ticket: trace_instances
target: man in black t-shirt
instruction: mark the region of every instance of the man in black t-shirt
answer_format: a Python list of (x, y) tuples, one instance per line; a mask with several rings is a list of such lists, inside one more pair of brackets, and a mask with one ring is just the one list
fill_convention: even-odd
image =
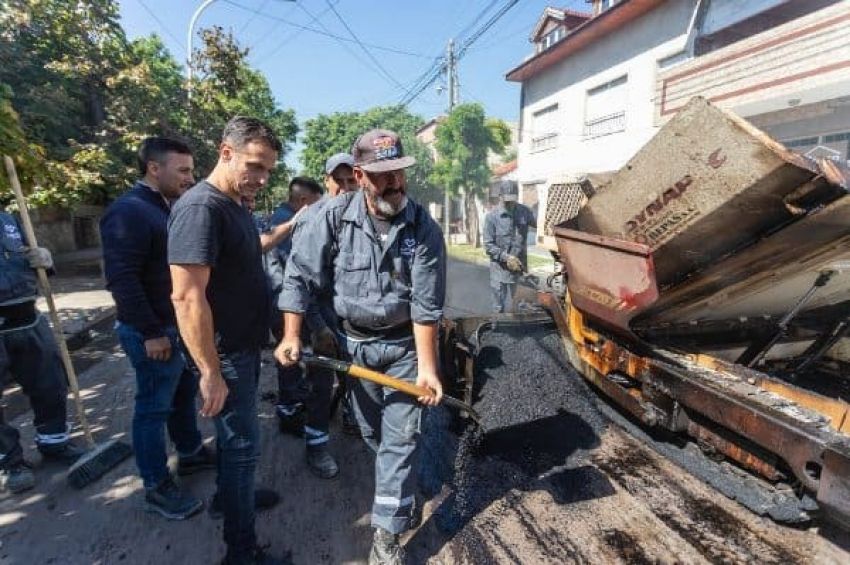
[(279, 499), (273, 491), (254, 489), (254, 477), (259, 448), (259, 427), (257, 409), (257, 387), (260, 365), (260, 349), (267, 337), (269, 296), (262, 263), (261, 245), (251, 214), (243, 205), (243, 200), (253, 200), (259, 190), (264, 188), (281, 150), (281, 143), (269, 126), (255, 119), (236, 116), (226, 125), (219, 151), (218, 163), (208, 178), (189, 190), (173, 208), (169, 222), (168, 252), (173, 288), (172, 298), (180, 331), (199, 374), (199, 388), (203, 401), (202, 416), (215, 418), (219, 466), (216, 492), (210, 513), (223, 514), (227, 564), (281, 563), (264, 554), (257, 544), (254, 525), (256, 508), (272, 506)]

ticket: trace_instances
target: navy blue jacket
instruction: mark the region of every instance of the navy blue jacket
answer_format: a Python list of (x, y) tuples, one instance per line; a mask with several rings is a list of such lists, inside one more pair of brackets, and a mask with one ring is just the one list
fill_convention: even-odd
[(36, 272), (30, 266), (24, 251), (24, 247), (27, 243), (17, 220), (10, 214), (0, 211), (0, 255), (0, 305), (10, 305), (35, 300), (37, 296), (37, 283)]
[(117, 307), (117, 317), (120, 322), (130, 325), (148, 339), (163, 336), (165, 327), (176, 325), (175, 316), (170, 297), (172, 287), (167, 256), (167, 225), (170, 209), (162, 196), (142, 183), (136, 183), (133, 188), (110, 205), (100, 223), (106, 281)]

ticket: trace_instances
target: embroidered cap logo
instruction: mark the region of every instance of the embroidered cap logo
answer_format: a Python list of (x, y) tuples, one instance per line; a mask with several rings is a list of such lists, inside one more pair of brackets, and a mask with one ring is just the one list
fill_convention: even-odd
[(394, 138), (387, 136), (381, 136), (373, 140), (373, 146), (375, 150), (375, 156), (376, 160), (394, 159), (399, 156), (399, 150)]

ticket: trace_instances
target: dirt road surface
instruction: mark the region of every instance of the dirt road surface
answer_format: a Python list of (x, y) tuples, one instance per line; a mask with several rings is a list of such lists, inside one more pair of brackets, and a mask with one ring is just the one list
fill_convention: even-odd
[[(432, 485), (434, 493), (426, 505), (423, 526), (406, 536), (407, 547), (415, 562), (444, 563), (848, 563), (847, 536), (830, 528), (791, 529), (756, 516), (712, 490), (615, 424), (589, 425), (590, 413), (572, 408), (569, 426), (557, 419), (555, 428), (544, 426), (564, 460), (528, 469), (521, 460), (492, 453), (494, 463), (484, 470), (498, 487), (457, 531), (447, 533), (440, 527), (439, 508), (451, 498), (449, 486)], [(0, 492), (0, 564), (216, 564), (222, 555), (221, 524), (203, 513), (185, 522), (168, 522), (141, 510), (142, 487), (131, 459), (80, 492), (66, 486), (62, 469), (42, 462), (32, 447), (32, 427), (29, 413), (15, 417), (39, 482), (34, 490), (14, 497)], [(303, 442), (278, 432), (273, 412), (274, 371), (267, 353), (261, 381), (262, 454), (257, 473), (258, 484), (276, 488), (284, 497), (279, 507), (257, 517), (258, 538), (276, 553), (291, 550), (294, 563), (365, 563), (370, 543), (369, 513), (373, 486), (372, 457), (362, 444), (332, 429), (331, 448), (340, 460), (341, 474), (332, 482), (314, 478), (305, 467)], [(134, 382), (128, 363), (110, 335), (102, 335), (77, 352), (75, 361), (89, 367), (80, 375), (89, 418), (97, 425), (96, 437), (129, 440)], [(450, 313), (455, 314), (486, 313), (489, 301), (485, 268), (453, 263), (450, 269)], [(187, 478), (186, 485), (207, 500), (214, 490), (212, 472)], [(576, 425), (592, 428), (592, 442), (575, 442)], [(204, 437), (212, 438), (212, 425), (203, 421)], [(564, 379), (580, 379), (573, 372), (564, 368)], [(437, 413), (431, 422), (445, 420), (445, 413)]]

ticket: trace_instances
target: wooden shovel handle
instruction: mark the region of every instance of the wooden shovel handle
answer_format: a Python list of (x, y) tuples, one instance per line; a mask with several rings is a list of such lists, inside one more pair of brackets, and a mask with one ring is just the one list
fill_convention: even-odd
[(424, 396), (429, 397), (434, 395), (430, 390), (391, 376), (360, 366), (352, 364), (349, 368), (348, 372), (351, 376), (371, 381), (381, 385), (389, 387), (417, 398)]

